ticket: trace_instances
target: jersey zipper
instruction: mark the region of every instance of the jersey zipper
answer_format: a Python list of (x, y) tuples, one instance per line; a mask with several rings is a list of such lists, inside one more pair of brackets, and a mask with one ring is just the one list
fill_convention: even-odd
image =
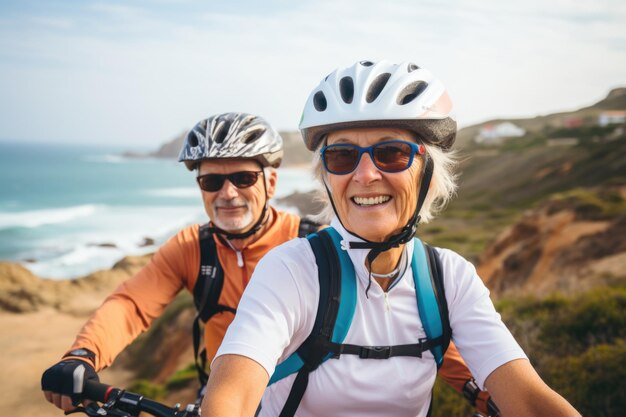
[(241, 268), (245, 267), (244, 266), (243, 256), (241, 251), (235, 250), (235, 251), (237, 258), (237, 265)]
[(240, 251), (233, 246), (230, 241), (226, 240), (227, 243), (230, 248), (235, 252), (237, 260), (237, 263), (238, 267), (243, 268), (244, 266), (243, 256), (242, 251)]
[(394, 315), (392, 311), (389, 292), (385, 290), (384, 294), (384, 298), (385, 320), (387, 324), (386, 329), (387, 327), (387, 339), (386, 343), (390, 346), (397, 344), (394, 329)]

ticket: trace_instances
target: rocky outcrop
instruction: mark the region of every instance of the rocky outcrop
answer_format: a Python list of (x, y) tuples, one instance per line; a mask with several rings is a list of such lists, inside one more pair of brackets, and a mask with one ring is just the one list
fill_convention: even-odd
[(100, 270), (81, 278), (70, 280), (53, 280), (40, 278), (34, 275), (30, 271), (19, 264), (10, 262), (0, 262), (0, 310), (17, 313), (34, 312), (45, 307), (52, 308), (64, 313), (81, 314), (89, 313), (99, 305), (107, 294), (123, 281), (135, 273), (149, 261), (151, 255), (125, 257), (109, 270)]
[[(282, 206), (287, 206), (296, 208), (301, 216), (312, 216), (317, 215), (321, 212), (325, 205), (325, 204), (320, 197), (318, 191), (312, 191), (303, 193), (297, 192), (285, 197), (277, 199), (277, 203)], [(327, 219), (328, 222), (331, 219)]]
[(578, 292), (596, 286), (626, 279), (626, 271), (623, 267), (626, 263), (626, 214), (608, 212), (597, 205), (574, 197), (549, 201), (538, 208), (528, 212), (515, 224), (506, 229), (487, 249), (480, 258), (478, 272), (492, 292), (497, 295), (510, 294), (543, 294), (558, 290), (566, 292)]
[(148, 156), (152, 157), (174, 159), (172, 158), (177, 158), (184, 143), (186, 136), (186, 132), (182, 132), (170, 141), (167, 142), (160, 146), (158, 150), (149, 154)]
[[(113, 365), (117, 369), (125, 368), (134, 372), (137, 378), (146, 379), (158, 384), (165, 383), (176, 371), (189, 365), (193, 358), (192, 327), (196, 313), (192, 297), (187, 291), (183, 291), (178, 296), (166, 309), (163, 314), (152, 323), (148, 331), (122, 352)], [(156, 368), (153, 364), (159, 364)]]

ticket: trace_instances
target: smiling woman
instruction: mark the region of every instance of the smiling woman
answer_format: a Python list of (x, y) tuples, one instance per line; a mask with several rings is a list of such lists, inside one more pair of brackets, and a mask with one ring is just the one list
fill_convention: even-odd
[[(204, 415), (216, 416), (249, 415), (289, 417), (322, 415), (424, 417), (430, 414), (433, 385), (438, 368), (453, 359), (448, 348), (450, 334), (475, 378), (468, 381), (474, 393), (486, 388), (505, 416), (579, 416), (577, 412), (541, 380), (495, 310), (487, 290), (469, 262), (450, 250), (427, 247), (415, 236), (419, 222), (432, 216), (436, 207), (451, 196), (455, 186), (450, 149), (456, 138), (456, 122), (451, 116), (452, 103), (442, 83), (429, 72), (414, 64), (363, 61), (331, 73), (311, 92), (302, 116), (301, 129), (307, 148), (320, 153), (316, 163), (318, 175), (327, 193), (334, 216), (330, 227), (308, 238), (291, 241), (270, 251), (258, 265), (214, 362), (203, 407)], [(461, 359), (457, 363), (462, 371), (466, 367)]]

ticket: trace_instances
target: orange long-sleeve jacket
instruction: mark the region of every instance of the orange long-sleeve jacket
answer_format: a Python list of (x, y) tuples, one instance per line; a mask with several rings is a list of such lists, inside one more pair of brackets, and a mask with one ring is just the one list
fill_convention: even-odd
[[(157, 318), (183, 288), (193, 292), (200, 266), (199, 225), (193, 225), (182, 230), (166, 242), (155, 254), (152, 259), (142, 270), (119, 286), (92, 315), (77, 336), (69, 351), (80, 347), (89, 349), (96, 354), (94, 367), (98, 371), (110, 365), (118, 354)], [(298, 216), (273, 209), (272, 222), (261, 237), (238, 253), (215, 236), (218, 258), (224, 272), (224, 283), (219, 301), (221, 305), (236, 307), (258, 261), (272, 248), (297, 236), (300, 220)], [(204, 333), (208, 363), (212, 360), (227, 329), (234, 317), (230, 312), (214, 315), (206, 324)]]

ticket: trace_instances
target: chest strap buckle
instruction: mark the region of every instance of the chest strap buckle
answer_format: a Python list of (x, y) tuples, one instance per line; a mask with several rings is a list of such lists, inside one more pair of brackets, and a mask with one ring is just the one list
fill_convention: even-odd
[(363, 359), (387, 359), (391, 357), (392, 351), (392, 346), (362, 346), (359, 353), (359, 357)]

